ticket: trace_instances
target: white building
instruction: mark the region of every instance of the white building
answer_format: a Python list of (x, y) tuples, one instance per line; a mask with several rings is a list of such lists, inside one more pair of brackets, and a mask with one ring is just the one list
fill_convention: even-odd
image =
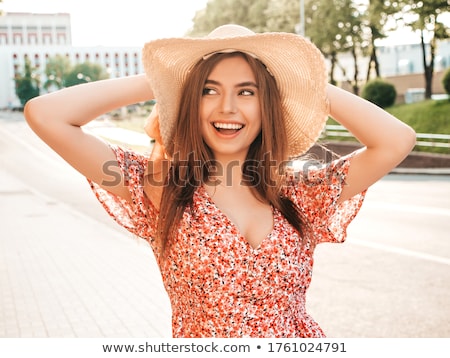
[[(377, 55), (380, 66), (380, 77), (385, 78), (395, 76), (415, 74), (419, 74), (424, 72), (421, 44), (415, 44), (387, 45), (381, 45), (377, 47)], [(351, 54), (338, 54), (339, 65), (335, 71), (335, 76), (338, 81), (354, 80), (354, 60)], [(450, 40), (443, 40), (438, 42), (435, 55), (434, 72), (443, 71), (450, 67)], [(358, 79), (363, 82), (366, 80), (368, 65), (368, 58), (360, 56), (358, 59), (358, 68), (359, 74)], [(429, 53), (427, 53), (427, 61), (429, 61)], [(427, 52), (430, 45), (426, 44)]]
[(104, 67), (112, 78), (141, 73), (143, 72), (141, 61), (141, 48), (137, 47), (71, 47), (71, 30), (70, 15), (65, 13), (51, 14), (7, 13), (0, 17), (0, 108), (20, 107), (20, 102), (15, 93), (15, 83), (14, 78), (16, 73), (22, 73), (26, 57), (37, 70), (41, 78), (41, 83), (45, 83), (45, 68), (48, 59), (56, 55), (62, 55), (67, 57), (73, 65), (87, 61), (100, 64)]
[(0, 46), (22, 46), (35, 45), (44, 46), (67, 45), (71, 45), (71, 28), (70, 15), (65, 13), (47, 14), (17, 13), (8, 13), (4, 16), (0, 16)]
[[(403, 45), (392, 46), (378, 46), (378, 57), (382, 65), (383, 77), (402, 75), (414, 73), (423, 73), (424, 71), (422, 55), (422, 49), (420, 44), (401, 44)], [(449, 67), (450, 67), (450, 43), (449, 39), (444, 41), (439, 41), (436, 50), (434, 69), (436, 71), (442, 71)], [(429, 51), (429, 45), (426, 45), (427, 50)], [(427, 61), (429, 61), (429, 56), (427, 53)]]

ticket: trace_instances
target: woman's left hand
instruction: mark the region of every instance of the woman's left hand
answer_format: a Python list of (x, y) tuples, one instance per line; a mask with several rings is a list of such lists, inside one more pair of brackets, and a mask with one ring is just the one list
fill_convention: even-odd
[(154, 143), (146, 169), (145, 176), (144, 190), (147, 196), (158, 209), (161, 200), (162, 190), (164, 186), (170, 165), (170, 158), (168, 157), (163, 144), (160, 132), (159, 121), (159, 116), (157, 104), (155, 104), (148, 118), (144, 127), (146, 133), (150, 138), (154, 139)]

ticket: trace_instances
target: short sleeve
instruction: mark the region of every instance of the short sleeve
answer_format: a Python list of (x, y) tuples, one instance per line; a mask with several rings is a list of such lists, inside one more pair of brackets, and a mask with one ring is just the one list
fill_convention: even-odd
[(125, 178), (125, 183), (128, 187), (131, 195), (131, 202), (125, 200), (101, 187), (96, 183), (88, 179), (91, 188), (99, 201), (110, 216), (120, 225), (135, 235), (149, 241), (153, 235), (156, 222), (156, 210), (149, 200), (146, 199), (143, 188), (143, 180), (148, 158), (143, 155), (116, 145), (110, 145), (116, 157), (119, 167)]
[(341, 194), (343, 188), (346, 184), (346, 180), (352, 157), (353, 156), (349, 155), (335, 160), (325, 165), (309, 167), (307, 165), (303, 167), (303, 174), (296, 176), (292, 190), (294, 195), (293, 199), (299, 207), (311, 226), (310, 228), (315, 243), (328, 242), (342, 242), (346, 240), (348, 226), (358, 213), (365, 197), (366, 190), (339, 204), (337, 202)]

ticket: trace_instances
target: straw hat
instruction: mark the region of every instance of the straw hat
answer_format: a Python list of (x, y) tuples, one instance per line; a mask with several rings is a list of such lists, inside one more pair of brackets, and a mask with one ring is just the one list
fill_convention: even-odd
[(199, 61), (213, 53), (241, 51), (258, 58), (275, 78), (280, 91), (287, 132), (289, 154), (291, 158), (305, 153), (319, 137), (328, 116), (328, 102), (326, 96), (327, 73), (324, 59), (321, 53), (310, 41), (296, 34), (276, 32), (268, 33), (255, 33), (244, 27), (230, 24), (218, 27), (204, 38), (171, 38), (154, 40), (145, 44), (142, 55), (144, 69), (159, 106), (161, 136), (164, 144), (168, 149), (174, 131), (183, 84), (191, 68)]

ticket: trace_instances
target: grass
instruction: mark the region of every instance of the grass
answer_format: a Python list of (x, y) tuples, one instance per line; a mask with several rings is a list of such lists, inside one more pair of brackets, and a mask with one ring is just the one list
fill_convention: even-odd
[[(419, 134), (441, 134), (450, 135), (450, 100), (446, 99), (442, 100), (427, 100), (420, 102), (409, 104), (398, 105), (385, 109), (390, 113), (409, 125)], [(446, 154), (450, 154), (450, 148), (416, 146), (415, 151), (428, 152)], [(448, 141), (439, 140), (448, 143)]]
[(450, 134), (450, 100), (428, 100), (421, 102), (394, 106), (386, 109), (387, 111), (409, 125), (416, 130), (417, 133), (449, 134)]
[[(441, 134), (450, 135), (450, 101), (446, 99), (447, 100), (430, 100), (409, 104), (396, 105), (385, 109), (390, 113), (405, 123), (411, 126), (417, 133), (434, 134)], [(450, 148), (432, 147), (416, 146), (415, 151), (448, 154), (450, 154)], [(330, 140), (354, 140), (352, 137), (348, 138), (329, 137)], [(327, 124), (337, 124), (334, 120), (330, 119)]]

